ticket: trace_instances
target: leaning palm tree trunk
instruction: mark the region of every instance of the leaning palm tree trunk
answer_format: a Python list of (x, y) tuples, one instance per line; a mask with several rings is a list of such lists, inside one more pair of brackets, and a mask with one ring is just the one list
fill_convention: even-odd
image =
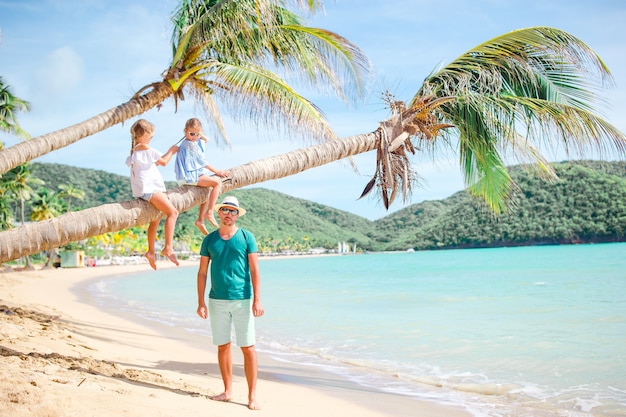
[[(63, 246), (71, 242), (148, 223), (163, 215), (150, 204), (140, 199), (130, 201), (108, 204), (79, 211), (67, 213), (52, 219), (19, 227), (0, 233), (0, 263), (45, 250)], [(249, 163), (230, 169), (232, 181), (224, 184), (224, 191), (240, 188), (245, 186), (294, 175), (300, 172), (348, 157), (376, 149), (382, 133), (382, 127), (371, 133), (337, 140)], [(206, 200), (209, 189), (198, 187), (181, 186), (168, 191), (168, 196), (174, 205), (181, 213)]]
[(55, 150), (68, 146), (82, 139), (143, 113), (159, 104), (172, 95), (173, 91), (167, 82), (153, 84), (150, 90), (144, 94), (137, 96), (122, 104), (82, 122), (17, 144), (9, 148), (0, 150), (0, 175), (24, 163)]

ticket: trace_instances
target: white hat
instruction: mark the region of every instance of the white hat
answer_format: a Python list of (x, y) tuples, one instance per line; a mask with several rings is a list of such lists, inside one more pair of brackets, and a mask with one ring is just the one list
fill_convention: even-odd
[(228, 207), (238, 209), (239, 213), (239, 216), (243, 216), (246, 212), (246, 210), (239, 206), (238, 200), (236, 197), (232, 196), (228, 196), (223, 199), (222, 203), (215, 205), (214, 210), (217, 211), (222, 207)]

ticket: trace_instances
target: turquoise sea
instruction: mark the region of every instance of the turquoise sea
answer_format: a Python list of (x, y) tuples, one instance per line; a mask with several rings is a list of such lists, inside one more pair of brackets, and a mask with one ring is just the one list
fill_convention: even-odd
[[(257, 321), (257, 350), (280, 361), (315, 367), (369, 388), (461, 406), (475, 416), (626, 416), (626, 243), (607, 244), (454, 250), (313, 257), (301, 256), (284, 259), (261, 259), (262, 303), (267, 313)], [(174, 326), (209, 337), (208, 322), (196, 317), (196, 268), (183, 267), (99, 280), (90, 284), (88, 290), (104, 308)]]

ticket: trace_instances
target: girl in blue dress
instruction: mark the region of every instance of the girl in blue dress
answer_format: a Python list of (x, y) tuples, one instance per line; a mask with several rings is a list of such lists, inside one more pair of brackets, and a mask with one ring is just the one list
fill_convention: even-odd
[(182, 185), (190, 185), (204, 187), (212, 187), (208, 199), (200, 205), (198, 218), (195, 224), (205, 236), (209, 233), (205, 226), (204, 219), (208, 220), (215, 228), (219, 227), (214, 215), (213, 210), (222, 188), (222, 178), (226, 178), (230, 175), (228, 171), (222, 171), (215, 168), (208, 164), (204, 154), (204, 143), (207, 139), (202, 133), (202, 125), (199, 119), (193, 117), (186, 122), (184, 132), (186, 136), (178, 148), (175, 164), (175, 172), (178, 183)]

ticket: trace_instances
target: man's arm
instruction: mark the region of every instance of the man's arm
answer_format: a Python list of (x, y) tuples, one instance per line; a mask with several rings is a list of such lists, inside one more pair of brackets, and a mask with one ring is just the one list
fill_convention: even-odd
[(260, 272), (258, 266), (258, 253), (254, 252), (248, 254), (248, 260), (250, 271), (251, 278), (251, 282), (253, 289), (253, 297), (252, 312), (255, 317), (261, 317), (264, 313), (260, 300)]
[(197, 313), (201, 318), (206, 319), (208, 316), (208, 312), (205, 300), (205, 296), (206, 288), (208, 267), (211, 259), (207, 256), (201, 256), (200, 261), (197, 277), (197, 286), (198, 304)]

